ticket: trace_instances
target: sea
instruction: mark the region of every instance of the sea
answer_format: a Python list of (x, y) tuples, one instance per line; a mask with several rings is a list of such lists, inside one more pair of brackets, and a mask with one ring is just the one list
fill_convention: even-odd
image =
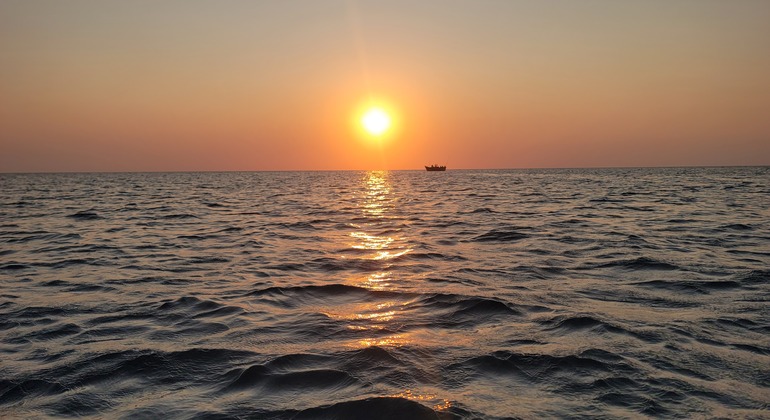
[(671, 168), (289, 172), (1, 174), (0, 183), (0, 418), (312, 419), (687, 418), (770, 418), (770, 167), (721, 167), (717, 168)]

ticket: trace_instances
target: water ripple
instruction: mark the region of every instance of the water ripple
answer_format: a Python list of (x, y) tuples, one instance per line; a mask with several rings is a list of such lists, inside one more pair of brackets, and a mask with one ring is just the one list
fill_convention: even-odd
[(770, 269), (770, 180), (768, 168), (662, 168), (656, 169), (340, 172), (1, 175), (4, 193), (0, 200), (0, 410), (6, 418), (72, 417), (473, 419), (488, 418), (767, 417), (770, 394)]

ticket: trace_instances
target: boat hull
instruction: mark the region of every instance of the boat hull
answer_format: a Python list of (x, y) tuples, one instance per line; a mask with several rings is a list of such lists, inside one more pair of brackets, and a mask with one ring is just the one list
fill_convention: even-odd
[(446, 166), (425, 166), (426, 171), (446, 171)]

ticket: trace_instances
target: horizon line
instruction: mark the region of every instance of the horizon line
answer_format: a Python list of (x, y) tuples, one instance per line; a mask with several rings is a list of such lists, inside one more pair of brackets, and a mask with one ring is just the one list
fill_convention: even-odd
[[(148, 170), (104, 171), (81, 171), (77, 170), (67, 171), (34, 171), (10, 172), (0, 171), (0, 175), (69, 174), (123, 174), (146, 173), (232, 173), (255, 172), (358, 172), (381, 171), (405, 171), (428, 172), (424, 169), (408, 168), (410, 169), (259, 169), (237, 170)], [(607, 166), (543, 167), (526, 167), (504, 168), (500, 167), (490, 168), (458, 168), (450, 169), (447, 165), (447, 171), (472, 171), (495, 170), (561, 170), (584, 169), (665, 169), (688, 168), (768, 168), (770, 164), (761, 164), (759, 165), (682, 165), (674, 166), (670, 165), (650, 166)]]

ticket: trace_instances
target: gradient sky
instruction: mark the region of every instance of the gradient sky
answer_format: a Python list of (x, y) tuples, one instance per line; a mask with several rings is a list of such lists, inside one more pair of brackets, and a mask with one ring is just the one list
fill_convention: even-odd
[[(459, 168), (580, 167), (712, 165), (769, 165), (770, 153), (770, 1), (667, 0), (663, 1), (469, 1), (347, 1), (337, 0), (218, 1), (1, 0), (0, 5), (0, 172), (352, 169), (418, 169), (433, 162)], [(397, 127), (381, 140), (365, 136), (355, 123), (358, 111), (373, 101), (391, 110)]]

